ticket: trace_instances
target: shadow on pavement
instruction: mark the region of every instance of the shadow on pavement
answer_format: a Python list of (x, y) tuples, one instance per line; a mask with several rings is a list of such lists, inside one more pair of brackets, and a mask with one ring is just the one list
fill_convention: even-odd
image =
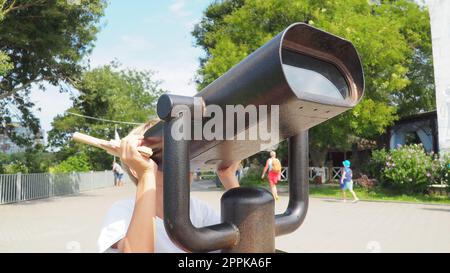
[(442, 208), (423, 208), (421, 209), (431, 211), (446, 212), (450, 212), (450, 209)]
[(56, 196), (48, 198), (37, 199), (26, 201), (25, 201), (18, 203), (14, 203), (2, 205), (0, 205), (0, 209), (2, 206), (7, 207), (5, 206), (16, 207), (28, 206), (39, 205), (45, 203), (53, 203), (59, 200), (67, 198), (75, 198), (73, 197), (80, 198), (96, 198), (100, 195), (92, 192), (82, 192), (84, 193), (66, 195)]
[(210, 180), (201, 180), (199, 181), (194, 181), (191, 186), (191, 191), (202, 192), (216, 192), (223, 191), (223, 189), (217, 187), (214, 181)]
[[(342, 200), (338, 199), (321, 199), (321, 201), (333, 203), (346, 203)], [(347, 201), (347, 203), (351, 203), (351, 201)]]

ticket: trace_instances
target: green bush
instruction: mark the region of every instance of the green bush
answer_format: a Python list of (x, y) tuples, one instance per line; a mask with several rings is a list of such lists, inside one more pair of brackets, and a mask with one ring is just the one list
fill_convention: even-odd
[(0, 154), (0, 174), (1, 174), (5, 173), (5, 169), (3, 168), (5, 168), (8, 157), (5, 154), (1, 153)]
[(252, 187), (259, 187), (264, 186), (268, 184), (267, 179), (261, 179), (261, 176), (263, 168), (261, 167), (252, 166), (244, 177), (241, 179), (240, 184), (241, 186)]
[(19, 161), (14, 161), (8, 164), (4, 165), (3, 165), (2, 169), (3, 173), (8, 174), (12, 174), (21, 173), (25, 174), (29, 173), (29, 169), (28, 168), (23, 162)]
[(438, 172), (441, 179), (441, 183), (444, 183), (450, 186), (450, 154), (446, 154), (442, 156), (441, 155), (440, 162)]
[(385, 188), (390, 189), (396, 192), (409, 194), (418, 193), (425, 193), (430, 185), (439, 183), (448, 177), (448, 163), (444, 163), (449, 159), (440, 158), (435, 154), (427, 154), (424, 150), (422, 145), (413, 144), (415, 145), (404, 146), (392, 151), (388, 152), (384, 150), (374, 151), (372, 154), (372, 158), (368, 168), (368, 172), (379, 181), (380, 185)]
[(380, 150), (376, 150), (372, 152), (371, 160), (365, 165), (363, 165), (362, 170), (365, 173), (370, 177), (376, 178), (381, 184), (383, 182), (383, 178), (380, 174), (380, 169), (381, 171), (384, 167), (386, 163), (386, 159), (388, 156), (388, 152), (384, 149)]
[(47, 173), (49, 170), (49, 166), (55, 163), (55, 158), (54, 154), (49, 152), (45, 151), (45, 147), (41, 145), (37, 145), (33, 147), (28, 147), (25, 151), (7, 155), (0, 152), (0, 173), (15, 173), (19, 172), (24, 173)]
[(81, 153), (70, 157), (64, 161), (60, 163), (60, 164), (50, 168), (50, 172), (53, 173), (61, 173), (82, 172), (87, 172), (93, 169), (89, 163), (89, 159), (86, 154), (82, 153)]

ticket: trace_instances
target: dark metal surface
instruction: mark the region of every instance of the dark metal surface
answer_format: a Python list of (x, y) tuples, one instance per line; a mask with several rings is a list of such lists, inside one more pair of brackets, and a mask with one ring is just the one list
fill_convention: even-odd
[[(172, 125), (181, 117), (175, 118), (170, 115), (166, 115), (164, 127), (164, 162), (165, 160), (163, 178), (164, 188), (163, 192), (164, 200), (164, 220), (165, 228), (172, 241), (185, 250), (193, 252), (206, 252), (233, 247), (237, 243), (239, 232), (236, 227), (231, 224), (227, 223), (206, 227), (202, 227), (198, 228), (193, 225), (190, 219), (190, 199), (189, 146), (190, 140), (175, 141), (171, 135)], [(166, 103), (172, 99), (176, 103), (185, 103), (192, 105), (193, 101), (186, 98), (173, 96), (169, 98), (165, 97), (158, 103), (159, 113), (164, 113), (164, 107), (169, 107)]]
[[(157, 113), (160, 119), (165, 120), (169, 118), (174, 115), (173, 110), (176, 106), (184, 106), (189, 109), (190, 113), (194, 113), (197, 110), (203, 113), (204, 109), (204, 103), (202, 99), (198, 97), (200, 105), (196, 105), (194, 99), (191, 97), (182, 96), (165, 94), (159, 98), (158, 102)], [(196, 107), (201, 108), (196, 110)], [(179, 115), (180, 113), (175, 114)]]
[(276, 215), (275, 222), (276, 227), (275, 232), (276, 236), (279, 236), (291, 233), (298, 229), (303, 222), (306, 216), (308, 208), (309, 200), (309, 152), (308, 131), (304, 131), (298, 135), (290, 138), (288, 143), (289, 163), (288, 174), (289, 180), (289, 202), (288, 207), (284, 214)]
[[(223, 109), (228, 105), (258, 106), (263, 105), (280, 105), (280, 131), (278, 137), (280, 142), (312, 127), (354, 107), (364, 94), (364, 78), (361, 63), (356, 50), (350, 42), (305, 24), (299, 23), (290, 26), (268, 43), (253, 53), (203, 90), (195, 97), (201, 97), (206, 105), (218, 105)], [(295, 92), (288, 82), (283, 66), (283, 49), (312, 57), (330, 63), (339, 70), (347, 83), (349, 91), (345, 99), (338, 100), (309, 93)], [(234, 161), (241, 160), (253, 155), (261, 150), (262, 141), (245, 141), (199, 140), (191, 142), (190, 151), (191, 171), (206, 170), (215, 170), (218, 164), (226, 165)], [(151, 147), (157, 151), (153, 158), (160, 164), (162, 153), (162, 122), (146, 132), (146, 136), (156, 140), (156, 144)], [(255, 124), (246, 124), (246, 130), (260, 122), (259, 117)], [(237, 117), (224, 117), (224, 121)], [(272, 117), (268, 115), (269, 122)]]
[(240, 237), (238, 244), (231, 248), (223, 250), (224, 253), (275, 253), (275, 220), (274, 215), (275, 211), (274, 198), (270, 192), (261, 188), (235, 188), (227, 192), (222, 196), (221, 203), (221, 212), (222, 222), (233, 223), (239, 229)]
[[(153, 138), (155, 155), (152, 157), (164, 171), (164, 220), (166, 231), (175, 243), (186, 250), (196, 252), (206, 252), (221, 249), (225, 252), (275, 252), (275, 237), (293, 232), (302, 224), (306, 216), (309, 200), (308, 161), (308, 129), (354, 107), (362, 98), (364, 91), (364, 78), (361, 63), (356, 51), (352, 44), (340, 38), (307, 25), (299, 23), (292, 25), (203, 90), (194, 98), (169, 95), (163, 95), (158, 103), (158, 115), (164, 120), (146, 132), (145, 138)], [(212, 140), (175, 140), (171, 134), (176, 122), (182, 118), (182, 114), (171, 112), (176, 105), (185, 105), (190, 111), (194, 111), (197, 98), (201, 98), (202, 111), (207, 105), (217, 105), (225, 111), (227, 105), (257, 106), (280, 106), (280, 129), (278, 137), (279, 142), (289, 138), (289, 203), (286, 212), (280, 215), (274, 216), (274, 199), (268, 191), (261, 189), (240, 188), (228, 191), (222, 198), (222, 224), (206, 227), (194, 227), (190, 219), (190, 171), (217, 169), (218, 164), (225, 165), (247, 158), (261, 150), (262, 141)], [(329, 88), (317, 91), (308, 89), (308, 78), (299, 81), (291, 71), (305, 71), (319, 74)], [(259, 118), (251, 124), (246, 116), (246, 131), (264, 121)], [(239, 117), (224, 115), (224, 127), (227, 120)], [(331, 97), (328, 92), (339, 91)], [(194, 120), (193, 124), (198, 123), (201, 118)], [(273, 117), (268, 115), (269, 124)], [(320, 80), (315, 87), (321, 87)], [(233, 135), (240, 133), (235, 129)], [(226, 127), (218, 129), (226, 131)]]

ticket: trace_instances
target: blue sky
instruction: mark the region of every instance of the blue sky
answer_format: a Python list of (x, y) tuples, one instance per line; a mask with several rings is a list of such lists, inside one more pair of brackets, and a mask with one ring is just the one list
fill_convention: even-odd
[[(194, 47), (194, 42), (191, 32), (195, 23), (199, 22), (205, 9), (211, 1), (207, 0), (134, 0), (130, 1), (116, 0), (109, 0), (109, 5), (102, 23), (102, 29), (98, 36), (95, 49), (90, 57), (91, 66), (94, 67), (106, 64), (116, 59), (126, 67), (140, 69), (148, 69), (156, 72), (155, 79), (163, 80), (162, 87), (172, 93), (186, 95), (194, 95), (196, 88), (193, 79), (195, 72), (199, 65), (198, 59), (203, 53), (201, 49)], [(42, 127), (46, 131), (51, 130), (51, 122), (56, 115), (62, 113), (71, 106), (70, 96), (66, 94), (59, 94), (56, 88), (50, 88), (44, 93), (36, 89), (32, 93), (31, 98), (36, 104), (36, 115), (40, 118)]]

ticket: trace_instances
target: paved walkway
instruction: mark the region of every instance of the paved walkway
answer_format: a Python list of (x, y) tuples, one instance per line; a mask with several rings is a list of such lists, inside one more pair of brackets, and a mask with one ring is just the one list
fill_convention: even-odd
[[(290, 252), (450, 252), (450, 206), (435, 206), (431, 205), (361, 202), (357, 204), (343, 203), (336, 200), (328, 200), (311, 198), (310, 208), (304, 225), (294, 233), (277, 239), (277, 248)], [(95, 252), (97, 238), (104, 214), (110, 205), (117, 200), (134, 195), (134, 186), (129, 185), (119, 189), (104, 189), (73, 196), (34, 201), (20, 204), (0, 206), (0, 252)], [(219, 209), (221, 192), (215, 189), (211, 183), (194, 184), (193, 195)], [(286, 208), (288, 200), (287, 196), (283, 196), (276, 206), (277, 212), (281, 213)]]

